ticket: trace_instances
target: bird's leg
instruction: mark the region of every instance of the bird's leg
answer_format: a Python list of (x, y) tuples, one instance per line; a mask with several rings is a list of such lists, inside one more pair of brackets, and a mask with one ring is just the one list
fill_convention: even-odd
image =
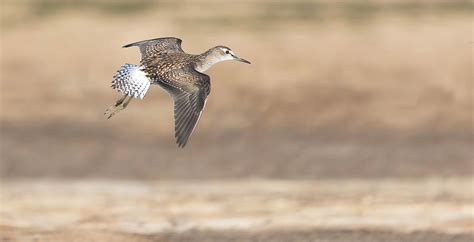
[(117, 100), (116, 104), (110, 107), (105, 111), (104, 115), (105, 115), (107, 119), (109, 119), (117, 113), (122, 110), (126, 108), (132, 99), (133, 97), (125, 95), (123, 97), (118, 100)]
[(124, 95), (123, 97), (117, 100), (115, 106), (118, 106), (123, 103), (124, 100), (126, 99), (127, 95)]
[(131, 101), (133, 97), (129, 96), (129, 99), (122, 103), (123, 109), (124, 109), (128, 106)]

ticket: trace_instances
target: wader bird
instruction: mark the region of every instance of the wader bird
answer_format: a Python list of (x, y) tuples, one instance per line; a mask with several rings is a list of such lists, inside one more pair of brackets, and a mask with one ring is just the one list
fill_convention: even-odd
[(141, 41), (125, 45), (124, 48), (135, 46), (139, 47), (141, 54), (141, 60), (139, 65), (131, 64), (124, 64), (116, 73), (112, 81), (112, 88), (117, 89), (124, 94), (115, 104), (106, 110), (105, 117), (110, 118), (118, 112), (126, 108), (133, 98), (138, 98), (143, 99), (152, 83), (160, 86), (170, 94), (174, 101), (174, 109), (175, 131), (176, 142), (179, 147), (184, 147), (195, 128), (198, 122), (210, 91), (210, 77), (203, 73), (213, 65), (219, 62), (227, 60), (235, 60), (250, 64), (250, 62), (235, 55), (230, 48), (223, 46), (216, 46), (201, 54), (195, 55), (189, 54), (184, 52), (181, 47), (181, 40), (173, 37), (167, 37)]

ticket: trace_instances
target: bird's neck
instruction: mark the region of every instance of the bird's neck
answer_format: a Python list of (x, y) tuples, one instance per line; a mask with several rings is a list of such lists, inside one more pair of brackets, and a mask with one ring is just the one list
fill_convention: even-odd
[(207, 70), (213, 65), (221, 61), (219, 58), (212, 54), (211, 50), (209, 50), (198, 56), (198, 60), (196, 63), (196, 70), (202, 73), (203, 73)]

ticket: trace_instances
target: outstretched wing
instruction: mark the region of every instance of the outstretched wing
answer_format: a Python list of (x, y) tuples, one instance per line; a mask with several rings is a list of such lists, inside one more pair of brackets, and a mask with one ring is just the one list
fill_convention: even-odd
[(162, 54), (166, 54), (179, 52), (183, 52), (181, 45), (182, 40), (177, 38), (171, 37), (166, 37), (164, 38), (159, 38), (141, 41), (125, 45), (122, 47), (127, 48), (133, 46), (138, 46), (140, 50), (143, 59), (148, 58), (146, 57), (154, 56)]
[(210, 77), (199, 72), (190, 67), (186, 67), (184, 68), (178, 69), (160, 75), (159, 85), (165, 89), (172, 97), (174, 101), (175, 136), (177, 145), (180, 147), (184, 147), (195, 128), (201, 116), (207, 97), (210, 92)]

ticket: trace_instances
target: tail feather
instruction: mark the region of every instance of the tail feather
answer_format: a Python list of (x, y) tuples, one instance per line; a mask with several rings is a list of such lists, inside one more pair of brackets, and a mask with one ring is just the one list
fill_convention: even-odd
[(151, 82), (150, 80), (142, 70), (140, 70), (139, 65), (129, 64), (124, 64), (116, 73), (113, 78), (111, 87), (120, 91), (126, 95), (136, 98), (143, 99), (145, 96), (150, 86)]

